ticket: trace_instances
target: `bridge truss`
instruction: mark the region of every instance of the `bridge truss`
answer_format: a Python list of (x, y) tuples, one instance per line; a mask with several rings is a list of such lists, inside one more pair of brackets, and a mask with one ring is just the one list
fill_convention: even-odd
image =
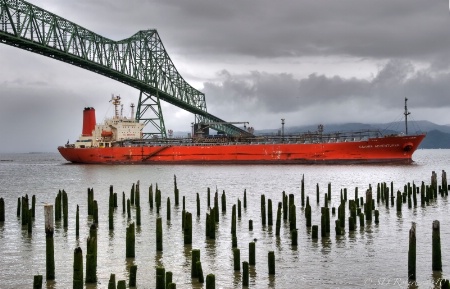
[(194, 114), (196, 123), (216, 123), (209, 126), (213, 129), (231, 135), (249, 135), (249, 133), (208, 113), (204, 94), (187, 83), (178, 72), (165, 49), (156, 29), (140, 31), (125, 40), (114, 41), (97, 34), (63, 18), (22, 0), (0, 0), (0, 42), (9, 45), (65, 62), (100, 74), (138, 89), (140, 93), (136, 114), (136, 119), (153, 125), (155, 132), (145, 133), (146, 137), (157, 134), (161, 137), (166, 137), (166, 131), (160, 101), (165, 101)]

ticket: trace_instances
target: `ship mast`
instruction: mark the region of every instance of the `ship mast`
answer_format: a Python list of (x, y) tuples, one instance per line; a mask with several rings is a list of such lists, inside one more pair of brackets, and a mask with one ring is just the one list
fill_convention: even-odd
[(405, 117), (405, 132), (407, 136), (408, 134), (408, 125), (407, 120), (408, 116), (410, 113), (407, 108), (407, 102), (408, 98), (405, 97), (405, 109), (404, 113)]

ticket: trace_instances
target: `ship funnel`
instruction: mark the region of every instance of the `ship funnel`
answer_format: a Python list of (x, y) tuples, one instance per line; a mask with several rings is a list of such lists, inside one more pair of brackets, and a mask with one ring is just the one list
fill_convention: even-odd
[(92, 132), (95, 128), (96, 122), (95, 109), (91, 107), (85, 107), (83, 113), (83, 123), (82, 136), (92, 136)]

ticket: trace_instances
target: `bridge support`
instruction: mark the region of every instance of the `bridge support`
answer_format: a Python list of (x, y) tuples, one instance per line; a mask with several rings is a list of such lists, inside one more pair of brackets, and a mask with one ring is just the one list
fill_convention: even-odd
[[(156, 137), (165, 138), (167, 137), (164, 122), (163, 116), (160, 103), (160, 99), (157, 92), (156, 97), (146, 92), (141, 90), (140, 92), (138, 106), (137, 104), (136, 119), (139, 121), (143, 121), (146, 126), (147, 130), (150, 128), (150, 131), (143, 132), (143, 138), (147, 138)], [(148, 123), (152, 124), (153, 127), (147, 126)]]

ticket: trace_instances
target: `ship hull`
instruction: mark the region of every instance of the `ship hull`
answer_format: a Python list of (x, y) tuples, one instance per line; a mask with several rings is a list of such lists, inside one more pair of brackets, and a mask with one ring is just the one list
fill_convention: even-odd
[(331, 142), (321, 143), (271, 143), (235, 144), (197, 144), (128, 146), (101, 148), (86, 148), (58, 147), (59, 152), (68, 161), (74, 163), (99, 164), (136, 164), (140, 163), (155, 164), (161, 163), (178, 164), (206, 164), (210, 163), (223, 164), (295, 164), (318, 163), (369, 163), (392, 162), (411, 162), (413, 153), (419, 146), (425, 135), (415, 135), (413, 136), (389, 136), (369, 139), (365, 141)]

